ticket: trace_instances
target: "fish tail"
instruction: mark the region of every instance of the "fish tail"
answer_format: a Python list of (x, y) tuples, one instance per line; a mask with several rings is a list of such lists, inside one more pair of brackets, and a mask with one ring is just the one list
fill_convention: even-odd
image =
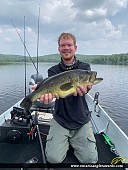
[(28, 113), (32, 105), (32, 102), (30, 97), (29, 96), (29, 95), (25, 97), (20, 104), (21, 107), (24, 108), (25, 112)]

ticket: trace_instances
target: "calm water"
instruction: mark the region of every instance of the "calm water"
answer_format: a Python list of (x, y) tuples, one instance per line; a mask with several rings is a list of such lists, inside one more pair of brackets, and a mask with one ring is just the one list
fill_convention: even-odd
[[(128, 66), (124, 66), (102, 65), (91, 65), (93, 71), (94, 70), (98, 72), (97, 78), (98, 77), (102, 77), (105, 79), (99, 84), (95, 85), (89, 93), (90, 93), (93, 97), (96, 91), (100, 92), (99, 101), (99, 102), (116, 123), (117, 123), (124, 132), (128, 135), (128, 130), (127, 132), (128, 126), (127, 127), (128, 115), (128, 103), (127, 105), (128, 99)], [(0, 114), (1, 114), (10, 107), (22, 98), (24, 97), (24, 65), (3, 65), (5, 66), (0, 66), (0, 75), (1, 79), (0, 84)], [(47, 77), (47, 69), (53, 65), (53, 64), (46, 63), (44, 64), (40, 64), (39, 67), (39, 71), (42, 75), (43, 73), (44, 78)], [(34, 69), (33, 65), (27, 65), (27, 85), (29, 81), (31, 74), (37, 73)], [(28, 88), (27, 91), (28, 93)]]

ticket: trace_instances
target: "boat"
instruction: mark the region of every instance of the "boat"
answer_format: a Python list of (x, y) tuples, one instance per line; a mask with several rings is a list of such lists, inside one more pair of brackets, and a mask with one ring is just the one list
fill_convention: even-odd
[[(53, 100), (53, 103), (46, 105), (39, 102), (41, 101), (36, 101), (32, 106), (28, 115), (23, 115), (23, 110), (20, 106), (22, 99), (6, 111), (0, 116), (0, 154), (1, 152), (0, 161), (0, 169), (4, 170), (13, 169), (17, 170), (21, 169), (23, 170), (27, 169), (30, 170), (34, 168), (35, 170), (46, 169), (44, 170), (53, 169), (69, 169), (75, 168), (80, 169), (85, 168), (90, 170), (92, 168), (99, 168), (102, 170), (107, 169), (109, 170), (113, 168), (123, 170), (128, 169), (128, 137), (111, 118), (101, 106), (98, 99), (99, 95), (99, 92), (96, 92), (93, 98), (90, 94), (86, 94), (85, 96), (89, 109), (91, 112), (91, 121), (96, 141), (98, 152), (98, 156), (99, 158), (97, 164), (80, 164), (73, 152), (73, 148), (70, 146), (68, 151), (67, 156), (64, 161), (60, 164), (49, 164), (46, 160), (45, 154), (45, 150), (46, 138), (49, 130), (50, 122), (53, 117), (54, 113), (54, 108), (55, 100)], [(31, 79), (35, 79), (35, 76), (31, 76)], [(31, 87), (32, 83), (29, 84)]]
[[(50, 122), (53, 117), (55, 112), (54, 108), (55, 102), (55, 98), (52, 103), (46, 105), (42, 103), (38, 100), (34, 102), (28, 114), (24, 114), (24, 110), (20, 106), (22, 99), (15, 104), (2, 114), (0, 116), (0, 169), (5, 170), (38, 170), (69, 169), (69, 170), (74, 168), (81, 169), (94, 169), (94, 168), (102, 170), (110, 170), (114, 168), (122, 170), (128, 170), (128, 137), (111, 118), (107, 112), (103, 108), (99, 103), (99, 92), (96, 92), (93, 98), (89, 93), (85, 94), (85, 98), (87, 102), (89, 109), (91, 112), (91, 121), (93, 129), (94, 134), (96, 139), (96, 144), (98, 152), (98, 162), (95, 164), (80, 164), (76, 157), (75, 157), (73, 148), (70, 146), (65, 159), (61, 164), (49, 164), (46, 159), (45, 152), (46, 138), (49, 132)], [(32, 91), (31, 86), (37, 83), (43, 79), (42, 75), (38, 74), (38, 68), (37, 73), (31, 76), (29, 84), (29, 93), (33, 92)], [(16, 30), (23, 44), (26, 51), (31, 59), (32, 60), (24, 43), (13, 22), (14, 27)], [(26, 69), (26, 61), (25, 63), (25, 71)], [(25, 81), (26, 79), (26, 73), (25, 75)], [(34, 67), (36, 68), (34, 64), (33, 62)], [(26, 84), (25, 87), (26, 90)]]

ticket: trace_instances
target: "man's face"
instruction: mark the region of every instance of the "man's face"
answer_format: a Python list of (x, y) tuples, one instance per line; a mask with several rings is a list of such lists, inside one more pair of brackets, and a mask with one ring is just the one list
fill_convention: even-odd
[(72, 39), (65, 39), (61, 38), (60, 43), (58, 48), (58, 52), (59, 51), (61, 56), (64, 61), (71, 61), (74, 57), (75, 53), (77, 49), (77, 46), (75, 46)]

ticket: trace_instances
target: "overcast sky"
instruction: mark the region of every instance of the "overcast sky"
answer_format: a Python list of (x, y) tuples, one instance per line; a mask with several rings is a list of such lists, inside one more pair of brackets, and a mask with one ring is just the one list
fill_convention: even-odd
[(24, 29), (24, 17), (25, 15), (26, 30), (25, 28), (26, 40), (26, 45), (29, 52), (31, 56), (36, 56), (37, 50), (37, 30), (39, 11), (39, 3), (40, 5), (40, 22), (39, 55), (58, 53), (58, 49), (57, 40), (60, 33), (65, 32), (71, 32), (76, 36), (78, 49), (77, 53), (82, 54), (115, 54), (124, 53), (128, 52), (128, 0), (1, 0), (0, 3), (0, 54), (16, 54), (23, 55), (24, 53), (23, 45), (10, 19), (12, 19), (23, 41)]

